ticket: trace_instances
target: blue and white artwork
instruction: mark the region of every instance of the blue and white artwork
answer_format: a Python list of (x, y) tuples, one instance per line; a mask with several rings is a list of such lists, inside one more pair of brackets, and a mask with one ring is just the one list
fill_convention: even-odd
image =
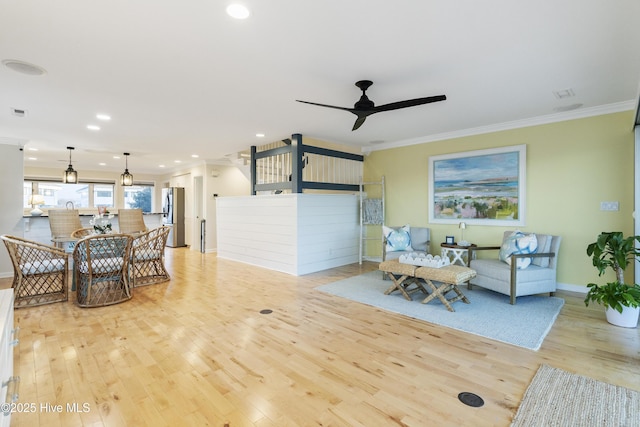
[(524, 191), (525, 145), (498, 149), (485, 150), (430, 157), (430, 221), (435, 222), (454, 223), (463, 221), (472, 223), (476, 222), (497, 225), (524, 225)]

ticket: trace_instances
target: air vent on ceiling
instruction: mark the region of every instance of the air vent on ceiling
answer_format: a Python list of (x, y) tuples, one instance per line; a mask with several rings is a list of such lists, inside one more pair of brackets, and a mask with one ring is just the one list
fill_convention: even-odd
[(573, 89), (569, 88), (567, 89), (553, 91), (554, 96), (559, 99), (563, 99), (568, 98), (575, 96)]
[(25, 117), (27, 113), (28, 112), (24, 109), (15, 108), (11, 108), (12, 114), (18, 117)]

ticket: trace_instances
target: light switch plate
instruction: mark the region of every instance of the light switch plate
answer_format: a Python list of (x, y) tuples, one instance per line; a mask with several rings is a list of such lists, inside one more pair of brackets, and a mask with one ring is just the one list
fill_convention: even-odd
[(603, 211), (619, 211), (619, 202), (615, 201), (604, 201), (600, 203), (600, 210)]

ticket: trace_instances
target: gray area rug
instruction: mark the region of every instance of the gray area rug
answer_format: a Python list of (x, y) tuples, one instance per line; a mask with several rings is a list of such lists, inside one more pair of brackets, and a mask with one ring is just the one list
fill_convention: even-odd
[(628, 389), (567, 372), (559, 369), (542, 364), (525, 393), (523, 400), (512, 422), (511, 427), (537, 426), (544, 427), (592, 427), (605, 427), (640, 426), (640, 392)]
[[(384, 295), (384, 291), (392, 285), (391, 280), (382, 280), (382, 274), (379, 270), (317, 287), (317, 290), (414, 318), (533, 350), (538, 350), (564, 304), (564, 300), (556, 297), (540, 296), (529, 296), (517, 297), (517, 305), (510, 305), (508, 296), (475, 287), (470, 291), (464, 286), (460, 288), (472, 303), (466, 304), (460, 301), (453, 303), (454, 312), (449, 312), (443, 304), (437, 299), (426, 304), (420, 303), (426, 296), (419, 292), (412, 294), (414, 301), (408, 301), (397, 291), (389, 295)], [(456, 294), (452, 292), (446, 295), (450, 298)]]

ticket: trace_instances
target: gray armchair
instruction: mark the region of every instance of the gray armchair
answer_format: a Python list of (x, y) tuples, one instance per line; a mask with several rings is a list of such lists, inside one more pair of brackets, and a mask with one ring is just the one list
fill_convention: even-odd
[[(402, 255), (413, 251), (424, 252), (429, 252), (430, 240), (430, 229), (422, 227), (410, 227), (409, 231), (411, 242), (411, 247), (412, 251), (399, 251), (387, 252), (386, 248), (387, 246), (387, 240), (383, 232), (383, 249), (382, 260), (398, 259)], [(389, 228), (398, 229), (402, 227), (391, 227)]]
[[(538, 245), (537, 253), (530, 254), (512, 254), (511, 265), (496, 258), (488, 259), (476, 259), (478, 252), (490, 250), (500, 250), (501, 246), (479, 247), (470, 247), (468, 261), (469, 267), (476, 271), (476, 277), (468, 282), (468, 288), (472, 290), (472, 285), (476, 285), (510, 296), (510, 303), (515, 305), (517, 296), (531, 295), (550, 292), (551, 297), (556, 290), (557, 258), (561, 240), (560, 236), (536, 234)], [(517, 268), (517, 258), (531, 258), (531, 264), (523, 269)], [(503, 238), (503, 242), (511, 235), (513, 231), (505, 231)]]

